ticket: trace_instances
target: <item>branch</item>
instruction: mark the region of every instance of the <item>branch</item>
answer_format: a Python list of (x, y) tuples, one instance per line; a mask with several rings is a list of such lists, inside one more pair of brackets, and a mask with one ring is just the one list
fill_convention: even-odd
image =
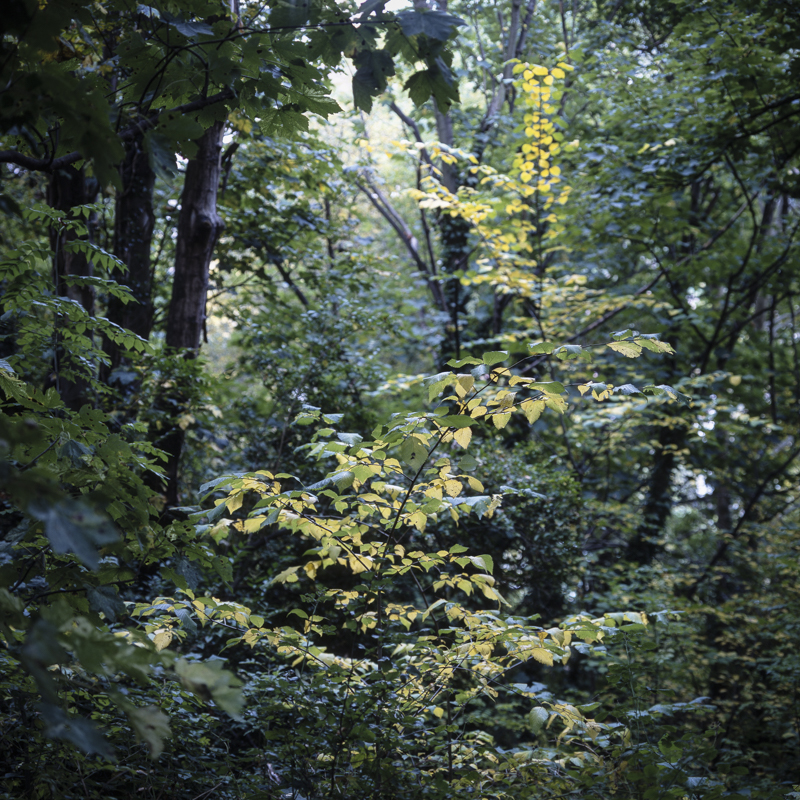
[(422, 258), (419, 253), (417, 241), (409, 227), (378, 187), (371, 182), (368, 176), (364, 175), (367, 186), (360, 182), (356, 182), (357, 187), (367, 198), (373, 206), (386, 220), (395, 231), (405, 246), (412, 260), (424, 275), (429, 288), (438, 307), (442, 310), (446, 310), (447, 306), (440, 283), (433, 279), (433, 265), (428, 265)]

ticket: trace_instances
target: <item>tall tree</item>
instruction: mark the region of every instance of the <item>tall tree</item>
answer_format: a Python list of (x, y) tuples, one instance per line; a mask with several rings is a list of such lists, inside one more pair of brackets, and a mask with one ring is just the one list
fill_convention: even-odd
[[(205, 329), (209, 269), (215, 245), (225, 225), (216, 205), (221, 175), (222, 139), (225, 124), (220, 121), (213, 124), (197, 142), (197, 153), (187, 164), (181, 196), (181, 205), (178, 220), (175, 261), (171, 295), (166, 324), (166, 345), (187, 359), (194, 359), (198, 354)], [(180, 460), (185, 434), (182, 426), (174, 421), (167, 433), (158, 439), (158, 444), (167, 454), (166, 476), (167, 480), (166, 496), (168, 504), (177, 505), (179, 486), (178, 477)], [(173, 384), (158, 401), (174, 418), (184, 413), (190, 396), (190, 387)]]

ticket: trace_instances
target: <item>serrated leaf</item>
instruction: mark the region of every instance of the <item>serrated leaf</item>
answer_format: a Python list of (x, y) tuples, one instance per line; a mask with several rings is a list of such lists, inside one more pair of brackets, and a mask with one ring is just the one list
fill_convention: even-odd
[(427, 459), (428, 453), (427, 447), (416, 437), (410, 437), (404, 441), (399, 450), (400, 459), (411, 467), (414, 472), (420, 469)]
[(359, 51), (352, 59), (357, 68), (352, 79), (353, 96), (356, 107), (368, 113), (371, 111), (373, 98), (387, 89), (387, 79), (395, 74), (394, 64), (391, 54), (385, 49), (372, 50), (368, 49)]
[(54, 551), (60, 554), (73, 553), (84, 565), (93, 570), (97, 569), (99, 562), (99, 556), (97, 548), (118, 541), (119, 537), (108, 518), (96, 512), (81, 501), (69, 498), (62, 499), (51, 505), (46, 499), (37, 499), (28, 506), (29, 513), (38, 520), (44, 523), (44, 531)]
[(84, 753), (88, 755), (97, 754), (108, 760), (113, 760), (113, 751), (110, 745), (103, 737), (93, 723), (86, 719), (65, 713), (61, 708), (49, 703), (42, 703), (37, 707), (46, 726), (45, 732), (47, 736), (70, 742)]
[(531, 354), (552, 354), (556, 347), (555, 344), (547, 342), (541, 342), (535, 345), (529, 344), (528, 349)]
[(91, 609), (96, 612), (104, 614), (105, 618), (112, 622), (116, 621), (118, 615), (124, 615), (126, 611), (125, 605), (119, 598), (115, 587), (109, 586), (86, 586), (87, 597)]
[(446, 361), (447, 365), (457, 369), (467, 365), (475, 365), (483, 363), (480, 359), (475, 358), (471, 357), (467, 357), (459, 360), (452, 359), (447, 362)]
[(213, 28), (205, 22), (184, 22), (172, 20), (167, 23), (186, 37), (191, 39), (201, 35), (214, 35)]
[(535, 707), (527, 714), (530, 727), (533, 733), (537, 733), (541, 730), (548, 720), (550, 716), (550, 712), (546, 709), (542, 707)]
[(639, 334), (639, 332), (629, 328), (620, 331), (614, 332), (611, 335), (614, 340), (620, 340), (628, 338)]
[(460, 429), (468, 427), (475, 423), (471, 417), (464, 415), (448, 415), (436, 420), (443, 427), (450, 427)]
[(461, 482), (457, 480), (453, 479), (448, 480), (444, 481), (444, 486), (445, 490), (450, 497), (456, 497), (463, 491), (463, 486)]
[(489, 554), (483, 554), (478, 556), (467, 556), (470, 562), (474, 564), (478, 568), (489, 574), (493, 573), (494, 564), (493, 559)]
[(545, 400), (538, 400), (528, 399), (520, 404), (520, 409), (524, 412), (527, 419), (530, 424), (534, 424), (539, 418), (545, 407)]
[(632, 342), (627, 342), (622, 341), (610, 343), (607, 346), (614, 351), (623, 355), (629, 358), (633, 358), (637, 357), (641, 354), (642, 350), (641, 346)]
[(405, 36), (410, 37), (421, 35), (441, 41), (447, 41), (458, 26), (462, 26), (466, 24), (463, 19), (441, 11), (431, 10), (418, 11), (414, 10), (409, 10), (397, 13), (397, 19)]
[(223, 669), (222, 661), (190, 662), (185, 659), (179, 659), (176, 663), (174, 669), (184, 687), (205, 701), (211, 700), (235, 719), (240, 718), (243, 704), (243, 699), (240, 687), (240, 683), (232, 673)]
[(583, 353), (583, 348), (579, 345), (562, 345), (554, 350), (553, 353), (559, 360), (574, 360), (580, 357)]
[(669, 398), (687, 406), (691, 404), (691, 398), (687, 395), (680, 393), (672, 387), (667, 385), (660, 385), (656, 386), (652, 385), (644, 386), (642, 392), (657, 395), (667, 395)]
[(134, 731), (139, 739), (147, 744), (151, 759), (157, 759), (163, 751), (165, 739), (171, 736), (168, 717), (156, 706), (151, 705), (143, 707), (130, 707), (126, 711)]
[(538, 662), (549, 666), (553, 666), (553, 654), (549, 651), (543, 648), (533, 648), (529, 653), (530, 657)]
[(489, 366), (499, 363), (507, 359), (509, 354), (505, 351), (491, 351), (483, 354), (483, 363)]
[(660, 353), (666, 353), (671, 354), (675, 352), (671, 345), (666, 342), (662, 342), (656, 339), (641, 337), (637, 337), (633, 342), (653, 352)]
[(471, 428), (465, 427), (454, 432), (453, 437), (456, 442), (463, 448), (466, 449), (471, 441), (472, 436), (472, 432)]
[(337, 433), (337, 438), (342, 442), (351, 446), (354, 446), (360, 443), (364, 439), (361, 435), (357, 433)]
[(564, 384), (560, 382), (552, 381), (554, 382), (538, 382), (530, 384), (529, 388), (540, 391), (547, 394), (562, 394), (566, 391)]

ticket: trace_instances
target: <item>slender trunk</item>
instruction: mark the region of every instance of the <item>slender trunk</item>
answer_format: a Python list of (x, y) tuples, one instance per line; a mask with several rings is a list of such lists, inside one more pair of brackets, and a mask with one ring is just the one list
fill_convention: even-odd
[[(93, 266), (85, 254), (67, 250), (64, 244), (77, 238), (75, 232), (51, 228), (50, 239), (54, 255), (54, 279), (57, 295), (75, 301), (90, 315), (94, 315), (95, 297), (93, 287), (73, 285), (67, 280), (69, 276), (88, 277), (93, 276)], [(77, 410), (89, 401), (89, 383), (90, 375), (86, 374), (86, 364), (69, 364), (67, 351), (62, 345), (58, 330), (70, 322), (62, 316), (56, 322), (55, 363), (51, 384), (56, 387), (67, 407)], [(48, 186), (47, 201), (51, 207), (69, 213), (74, 207), (94, 202), (99, 189), (97, 180), (86, 176), (85, 171), (70, 166), (53, 173)], [(89, 218), (87, 227), (91, 230), (95, 220)]]
[[(130, 141), (121, 171), (123, 189), (116, 199), (114, 239), (114, 253), (127, 267), (126, 273), (116, 276), (116, 280), (129, 288), (136, 301), (125, 304), (114, 296), (109, 298), (108, 317), (110, 321), (130, 330), (145, 339), (149, 338), (153, 322), (152, 276), (150, 255), (155, 221), (153, 198), (155, 179), (141, 136)], [(110, 360), (110, 366), (104, 369), (101, 376), (106, 383), (116, 383), (114, 371), (129, 365), (123, 350), (107, 338), (103, 347)]]
[[(221, 174), (221, 159), (223, 122), (216, 122), (198, 141), (198, 153), (187, 165), (178, 221), (175, 264), (172, 293), (167, 319), (166, 342), (168, 348), (183, 352), (185, 359), (194, 359), (198, 353), (205, 325), (206, 299), (209, 277), (209, 270), (214, 248), (225, 224), (217, 210), (217, 197)], [(192, 387), (174, 380), (161, 399), (160, 406), (172, 416), (167, 432), (157, 443), (168, 455), (166, 498), (168, 505), (178, 504), (178, 482), (179, 464), (185, 438), (185, 431), (178, 423), (178, 418), (185, 413), (192, 399)]]

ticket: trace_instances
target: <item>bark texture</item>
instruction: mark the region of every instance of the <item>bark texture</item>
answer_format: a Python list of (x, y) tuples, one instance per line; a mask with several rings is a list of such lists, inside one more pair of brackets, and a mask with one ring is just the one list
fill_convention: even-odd
[[(75, 231), (65, 231), (53, 227), (50, 232), (51, 247), (54, 253), (54, 278), (57, 295), (77, 302), (89, 315), (94, 315), (95, 295), (92, 287), (69, 285), (68, 276), (89, 277), (93, 276), (93, 265), (83, 253), (70, 252), (65, 249), (66, 243), (77, 238)], [(70, 166), (53, 173), (48, 184), (47, 201), (51, 207), (69, 214), (74, 207), (95, 202), (99, 188), (96, 180), (86, 176), (84, 169), (78, 170)], [(75, 374), (75, 366), (86, 369), (85, 364), (75, 365), (66, 362), (67, 352), (61, 345), (58, 329), (70, 323), (67, 318), (59, 318), (56, 322), (56, 355), (53, 373), (50, 383), (56, 387), (68, 408), (77, 410), (89, 401), (88, 378)], [(94, 220), (90, 217), (87, 228), (91, 231)], [(69, 377), (61, 373), (65, 370)]]
[[(115, 201), (114, 254), (127, 266), (127, 271), (115, 277), (119, 283), (128, 287), (135, 298), (135, 302), (124, 303), (115, 297), (110, 297), (108, 305), (108, 319), (114, 323), (130, 330), (146, 340), (150, 337), (153, 321), (153, 315), (151, 249), (155, 220), (153, 197), (155, 178), (147, 153), (144, 149), (142, 136), (129, 141), (121, 171), (123, 189)], [(103, 347), (110, 360), (110, 366), (104, 370), (103, 378), (107, 383), (113, 370), (125, 365), (123, 351), (113, 342), (106, 340)]]
[(217, 197), (220, 178), (223, 122), (216, 122), (199, 141), (197, 155), (187, 165), (179, 215), (173, 287), (167, 322), (166, 342), (169, 347), (188, 350), (187, 356), (194, 357), (199, 349), (205, 321), (205, 308), (210, 264), (214, 248), (224, 225), (223, 221), (217, 210)]
[[(194, 359), (199, 351), (205, 325), (206, 301), (209, 278), (209, 269), (215, 246), (225, 224), (217, 210), (217, 197), (220, 183), (223, 122), (216, 122), (198, 141), (198, 153), (187, 165), (179, 215), (173, 285), (167, 320), (166, 341), (168, 347), (183, 352), (186, 359)], [(156, 443), (167, 453), (166, 478), (166, 501), (169, 506), (179, 505), (179, 465), (185, 439), (185, 430), (178, 422), (191, 402), (192, 387), (179, 379), (161, 396), (160, 406), (172, 418), (167, 431)]]

